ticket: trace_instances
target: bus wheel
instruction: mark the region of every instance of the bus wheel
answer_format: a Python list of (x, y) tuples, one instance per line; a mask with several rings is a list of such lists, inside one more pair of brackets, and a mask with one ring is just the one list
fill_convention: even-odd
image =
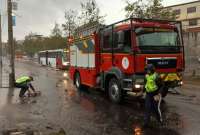
[(75, 82), (74, 83), (77, 89), (80, 89), (81, 87), (81, 81), (80, 74), (77, 72), (75, 75)]
[(120, 88), (119, 81), (117, 79), (113, 78), (112, 78), (109, 83), (109, 87), (108, 91), (110, 100), (115, 103), (120, 103), (122, 100), (123, 95), (121, 94), (123, 94), (122, 91), (121, 86)]

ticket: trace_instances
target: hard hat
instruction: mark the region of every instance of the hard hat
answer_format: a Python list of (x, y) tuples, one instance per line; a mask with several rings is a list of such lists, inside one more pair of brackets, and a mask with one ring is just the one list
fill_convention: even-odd
[(153, 72), (155, 71), (155, 66), (152, 64), (147, 64), (146, 68), (145, 66), (145, 71), (148, 72), (148, 71)]

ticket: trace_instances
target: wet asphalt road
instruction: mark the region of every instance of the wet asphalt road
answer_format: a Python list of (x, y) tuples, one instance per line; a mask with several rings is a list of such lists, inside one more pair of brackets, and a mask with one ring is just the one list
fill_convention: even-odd
[(16, 88), (12, 94), (12, 90), (5, 89), (1, 89), (0, 97), (0, 129), (1, 131), (12, 128), (23, 129), (30, 129), (35, 131), (39, 131), (43, 134), (47, 134), (58, 132), (61, 128), (64, 129), (67, 135), (200, 135), (200, 118), (199, 116), (200, 112), (200, 92), (198, 84), (186, 84), (181, 90), (177, 89), (178, 93), (170, 94), (165, 100), (162, 105), (162, 108), (165, 122), (163, 126), (159, 126), (155, 119), (152, 119), (152, 127), (148, 129), (142, 129), (144, 110), (144, 101), (129, 96), (122, 105), (116, 105), (110, 102), (107, 97), (102, 91), (90, 89), (78, 90), (75, 89), (71, 81), (63, 79), (62, 75), (62, 71), (57, 71), (53, 69), (45, 67), (42, 67), (32, 62), (24, 62), (16, 61), (16, 76), (20, 76), (25, 74), (33, 76), (35, 80), (33, 84), (37, 90), (41, 90), (42, 95), (34, 98), (30, 98), (25, 104), (21, 104), (18, 99), (19, 90)]

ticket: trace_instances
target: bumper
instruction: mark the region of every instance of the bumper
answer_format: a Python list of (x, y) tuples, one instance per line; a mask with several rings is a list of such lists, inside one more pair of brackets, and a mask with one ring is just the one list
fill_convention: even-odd
[[(166, 86), (170, 88), (179, 87), (183, 85), (182, 76), (182, 74), (180, 73), (162, 73), (161, 72), (160, 77), (162, 81), (163, 83), (164, 81), (165, 86)], [(138, 75), (133, 77), (133, 81), (132, 84), (128, 85), (131, 86), (128, 88), (133, 89), (130, 91), (137, 92), (143, 91), (144, 85), (144, 75), (140, 75), (139, 77)]]
[(160, 76), (162, 80), (165, 84), (166, 86), (170, 88), (179, 87), (183, 85), (182, 76), (182, 74), (178, 73), (169, 73), (165, 74), (160, 74)]
[(163, 82), (166, 84), (164, 85), (170, 88), (181, 87), (183, 85), (183, 81), (181, 80), (176, 80), (174, 81), (167, 81)]

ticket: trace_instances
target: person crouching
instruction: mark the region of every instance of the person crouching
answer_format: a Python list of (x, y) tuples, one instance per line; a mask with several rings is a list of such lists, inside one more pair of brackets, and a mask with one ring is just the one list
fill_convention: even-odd
[(34, 94), (35, 93), (36, 93), (35, 89), (31, 83), (33, 81), (33, 77), (31, 76), (23, 76), (19, 78), (15, 81), (15, 87), (17, 88), (21, 88), (19, 95), (20, 98), (26, 97), (25, 96), (26, 91), (30, 92), (29, 93), (30, 95), (31, 92), (29, 90), (30, 87)]

